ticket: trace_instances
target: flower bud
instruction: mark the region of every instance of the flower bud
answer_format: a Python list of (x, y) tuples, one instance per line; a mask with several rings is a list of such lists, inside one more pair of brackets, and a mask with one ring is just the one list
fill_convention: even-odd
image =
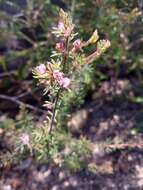
[(74, 48), (76, 49), (80, 49), (81, 47), (81, 41), (82, 40), (78, 39), (74, 41), (73, 44)]
[(90, 39), (89, 38), (89, 43), (93, 43), (92, 44), (97, 42), (97, 41), (99, 38), (98, 32), (99, 31), (95, 30), (92, 35)]
[(87, 63), (91, 63), (92, 62), (101, 56), (111, 45), (110, 41), (108, 40), (100, 40), (97, 44), (97, 50), (93, 53), (87, 57), (86, 56), (85, 62)]
[(110, 47), (111, 46), (111, 42), (109, 40), (105, 40), (104, 43), (104, 48), (106, 49)]
[(108, 40), (100, 40), (97, 44), (97, 50), (102, 53), (105, 53), (103, 52), (111, 46), (111, 42)]
[(80, 49), (81, 47), (81, 40), (79, 39), (75, 40), (73, 43), (73, 47), (71, 51), (73, 53)]
[(62, 42), (58, 42), (60, 43), (56, 43), (56, 50), (62, 53), (64, 52), (65, 48), (64, 43)]

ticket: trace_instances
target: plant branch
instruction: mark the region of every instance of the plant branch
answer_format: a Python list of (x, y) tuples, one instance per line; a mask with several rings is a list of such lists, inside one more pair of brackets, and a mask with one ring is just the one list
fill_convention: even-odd
[[(58, 92), (57, 92), (55, 100), (54, 107), (50, 123), (50, 126), (49, 133), (51, 133), (53, 128), (54, 122), (55, 119), (57, 106), (60, 95), (60, 93), (62, 89), (63, 88), (59, 88)], [(66, 65), (68, 56), (69, 51), (68, 53), (69, 41), (69, 37), (66, 38), (65, 51), (63, 55), (63, 72), (66, 72), (67, 70), (67, 63)]]
[(10, 101), (16, 103), (16, 104), (21, 106), (22, 105), (26, 106), (25, 107), (37, 112), (41, 113), (45, 113), (46, 112), (41, 109), (31, 105), (23, 102), (17, 99), (17, 97), (11, 97), (6, 95), (0, 94), (0, 99), (2, 99)]
[(21, 94), (16, 96), (15, 99), (19, 99), (29, 95), (31, 95), (35, 92), (39, 90), (41, 88), (37, 87), (39, 88), (36, 88), (30, 91), (22, 93)]
[(5, 77), (12, 75), (15, 75), (16, 73), (16, 71), (14, 70), (12, 71), (0, 73), (0, 78)]
[(65, 51), (63, 57), (63, 72), (67, 72), (67, 66), (66, 64), (67, 62), (68, 55), (69, 51), (68, 53), (69, 45), (69, 37), (66, 38), (65, 47)]

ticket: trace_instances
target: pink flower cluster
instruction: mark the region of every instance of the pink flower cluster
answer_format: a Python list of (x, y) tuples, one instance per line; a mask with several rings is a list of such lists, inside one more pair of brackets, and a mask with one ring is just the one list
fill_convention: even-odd
[(68, 88), (70, 84), (70, 79), (67, 77), (63, 77), (63, 73), (58, 70), (54, 70), (56, 71), (53, 71), (53, 77), (58, 83), (58, 84), (64, 88), (68, 89)]
[[(47, 65), (47, 67), (43, 64), (38, 65), (35, 69), (37, 74), (40, 75), (46, 74), (47, 73), (48, 78), (47, 78), (49, 81), (53, 81), (54, 80), (62, 87), (66, 89), (68, 89), (68, 88), (70, 84), (70, 79), (68, 77), (64, 77), (64, 74), (58, 70), (54, 70), (52, 67), (52, 63), (48, 62)], [(41, 83), (43, 81), (42, 79)]]

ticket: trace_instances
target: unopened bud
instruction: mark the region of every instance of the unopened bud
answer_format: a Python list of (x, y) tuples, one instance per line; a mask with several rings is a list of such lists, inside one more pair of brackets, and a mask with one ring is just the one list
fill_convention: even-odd
[(62, 53), (63, 51), (64, 53), (65, 47), (63, 42), (58, 42), (60, 43), (56, 43), (56, 50), (57, 50)]

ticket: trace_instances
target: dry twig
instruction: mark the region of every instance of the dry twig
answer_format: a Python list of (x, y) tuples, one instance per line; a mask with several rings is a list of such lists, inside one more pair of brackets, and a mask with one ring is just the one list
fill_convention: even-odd
[(26, 107), (27, 108), (40, 113), (45, 113), (45, 111), (32, 105), (25, 103), (17, 99), (17, 97), (11, 97), (6, 95), (0, 94), (0, 99), (2, 99), (10, 101), (16, 103), (16, 104), (21, 106), (22, 105)]

